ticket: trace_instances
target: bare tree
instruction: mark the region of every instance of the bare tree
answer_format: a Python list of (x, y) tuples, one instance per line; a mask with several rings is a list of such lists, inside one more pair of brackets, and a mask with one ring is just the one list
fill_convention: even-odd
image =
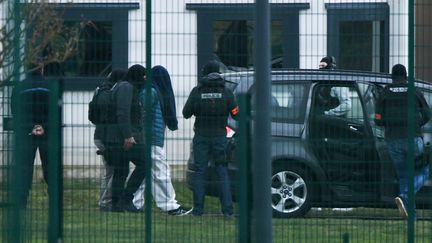
[(1, 73), (0, 88), (3, 82), (11, 81), (16, 77), (17, 73), (22, 74), (48, 65), (54, 63), (61, 63), (76, 54), (81, 31), (86, 23), (81, 22), (74, 25), (66, 25), (62, 18), (63, 12), (57, 3), (43, 0), (30, 0), (25, 3), (14, 3), (17, 1), (0, 0), (0, 3), (6, 11), (6, 17), (0, 27), (0, 67)]

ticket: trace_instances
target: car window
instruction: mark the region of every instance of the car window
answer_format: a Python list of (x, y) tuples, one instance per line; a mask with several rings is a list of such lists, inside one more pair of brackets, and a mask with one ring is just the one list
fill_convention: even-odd
[(305, 112), (305, 108), (307, 101), (306, 96), (306, 92), (307, 87), (305, 83), (281, 83), (279, 84), (273, 84), (271, 88), (271, 110), (272, 120), (276, 122), (284, 122), (288, 121), (295, 122), (303, 122)]
[(381, 86), (365, 83), (363, 83), (359, 82), (358, 84), (359, 88), (364, 100), (367, 117), (368, 121), (374, 123), (375, 109), (375, 105), (380, 93), (383, 88)]
[(429, 106), (429, 108), (432, 108), (432, 92), (428, 90), (424, 89), (421, 89), (422, 92), (425, 98), (427, 103)]
[(350, 109), (347, 114), (347, 118), (350, 119), (357, 120), (363, 122), (364, 118), (363, 113), (363, 109), (361, 103), (361, 101), (359, 95), (357, 91), (353, 89), (350, 89), (349, 91), (349, 95), (351, 99), (352, 105), (351, 111)]
[(364, 118), (363, 113), (363, 109), (361, 103), (360, 97), (358, 91), (351, 85), (322, 84), (316, 86), (314, 93), (314, 100), (313, 109), (315, 114), (319, 114), (353, 120), (357, 120), (359, 122), (363, 122)]
[[(427, 88), (422, 88), (420, 89), (423, 94), (428, 105), (431, 110), (432, 110), (432, 90), (426, 89)], [(431, 119), (428, 123), (429, 127), (430, 126), (432, 125), (432, 121)]]

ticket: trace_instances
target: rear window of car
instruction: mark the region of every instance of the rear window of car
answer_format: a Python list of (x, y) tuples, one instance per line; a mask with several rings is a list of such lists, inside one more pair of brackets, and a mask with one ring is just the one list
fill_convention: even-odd
[(305, 115), (307, 101), (308, 87), (308, 83), (304, 82), (302, 83), (276, 83), (272, 84), (271, 91), (271, 113), (272, 121), (277, 122), (284, 122), (303, 123)]
[[(311, 81), (305, 81), (301, 79), (288, 81), (282, 77), (273, 81), (271, 88), (271, 110), (270, 114), (273, 122), (292, 123), (303, 123), (304, 121), (309, 91), (311, 85)], [(246, 92), (251, 98), (251, 110), (254, 115), (254, 102), (255, 100), (254, 95), (255, 93), (254, 76), (245, 76), (238, 80), (234, 81), (230, 84), (226, 83), (226, 87), (234, 87), (236, 96)]]

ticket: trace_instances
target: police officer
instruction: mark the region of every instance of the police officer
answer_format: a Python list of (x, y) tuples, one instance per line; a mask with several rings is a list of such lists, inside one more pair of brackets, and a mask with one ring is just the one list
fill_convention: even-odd
[(20, 172), (20, 177), (17, 185), (18, 203), (21, 208), (26, 209), (29, 192), (31, 188), (33, 175), (34, 163), (36, 155), (36, 151), (39, 150), (39, 154), (42, 165), (43, 177), (48, 185), (48, 135), (49, 130), (48, 125), (48, 119), (49, 115), (48, 111), (50, 90), (49, 89), (49, 82), (43, 77), (43, 68), (35, 68), (35, 70), (30, 72), (26, 79), (16, 85), (12, 92), (11, 101), (11, 110), (15, 120), (15, 140), (17, 152), (20, 156), (17, 162), (18, 169)]
[[(375, 109), (375, 121), (376, 125), (385, 126), (385, 137), (390, 157), (396, 169), (397, 174), (399, 178), (399, 186), (400, 194), (394, 199), (400, 214), (404, 219), (408, 216), (406, 208), (406, 204), (408, 199), (408, 188), (409, 180), (407, 160), (408, 150), (408, 123), (407, 119), (408, 115), (408, 92), (407, 73), (405, 67), (401, 64), (395, 64), (392, 69), (392, 84), (387, 85), (377, 101)], [(416, 89), (414, 95), (415, 95), (413, 124), (414, 126), (414, 151), (416, 158), (416, 167), (414, 178), (414, 192), (417, 193), (428, 178), (429, 172), (429, 165), (425, 163), (420, 159), (424, 149), (424, 143), (421, 135), (421, 127), (427, 123), (431, 118), (431, 114), (427, 103), (422, 93)]]
[(231, 217), (233, 213), (232, 198), (225, 154), (225, 150), (227, 142), (226, 133), (227, 118), (230, 113), (233, 118), (238, 114), (238, 106), (234, 94), (224, 86), (224, 80), (220, 75), (220, 63), (216, 61), (209, 61), (203, 68), (202, 73), (204, 76), (199, 82), (197, 86), (191, 91), (183, 110), (183, 116), (187, 119), (193, 115), (196, 117), (194, 125), (194, 130), (195, 134), (193, 140), (194, 159), (196, 167), (196, 172), (193, 184), (193, 215), (197, 216), (201, 216), (204, 212), (205, 182), (205, 172), (208, 167), (209, 155), (214, 159), (217, 174), (219, 178), (221, 210), (224, 216)]

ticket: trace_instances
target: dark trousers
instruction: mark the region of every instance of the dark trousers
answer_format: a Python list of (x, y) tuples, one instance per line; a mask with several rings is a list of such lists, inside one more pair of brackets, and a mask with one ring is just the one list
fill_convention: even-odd
[(210, 158), (214, 159), (218, 179), (221, 208), (222, 213), (230, 215), (233, 213), (232, 198), (230, 187), (230, 181), (228, 175), (225, 150), (227, 145), (227, 140), (225, 136), (211, 137), (200, 136), (195, 134), (193, 141), (194, 163), (195, 161), (196, 170), (193, 187), (194, 214), (202, 214), (204, 210), (205, 184), (206, 182), (205, 174)]
[[(132, 202), (133, 196), (145, 178), (144, 145), (140, 144), (135, 144), (130, 150), (126, 151), (123, 148), (123, 144), (108, 144), (105, 156), (107, 163), (113, 167), (112, 192), (112, 205), (114, 206), (121, 202), (123, 203)], [(133, 162), (135, 164), (135, 168), (129, 178), (125, 188), (125, 184), (129, 171), (129, 162)]]
[(48, 184), (48, 140), (47, 136), (39, 136), (29, 135), (15, 136), (16, 141), (17, 157), (16, 155), (17, 163), (17, 170), (19, 177), (17, 180), (17, 190), (18, 202), (22, 207), (26, 207), (29, 193), (32, 185), (34, 165), (36, 154), (36, 150), (39, 149), (40, 158), (42, 163), (43, 177), (46, 183)]

